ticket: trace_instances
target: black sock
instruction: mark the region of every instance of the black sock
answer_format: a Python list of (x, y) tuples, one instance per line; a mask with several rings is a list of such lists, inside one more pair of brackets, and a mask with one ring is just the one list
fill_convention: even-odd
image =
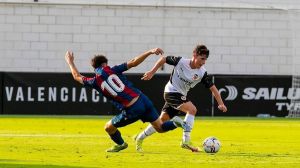
[(116, 144), (121, 145), (125, 142), (124, 141), (122, 137), (121, 138), (121, 134), (119, 130), (117, 130), (114, 134), (110, 135), (111, 138)]
[(163, 131), (166, 131), (164, 132), (178, 128), (174, 125), (173, 121), (167, 121), (163, 123), (162, 126)]

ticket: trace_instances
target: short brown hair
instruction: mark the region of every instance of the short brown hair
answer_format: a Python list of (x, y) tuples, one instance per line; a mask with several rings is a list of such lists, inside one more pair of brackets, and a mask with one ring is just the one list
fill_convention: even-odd
[(105, 63), (107, 64), (108, 60), (107, 59), (104, 55), (95, 55), (91, 60), (91, 64), (93, 67), (95, 69), (99, 67), (101, 67), (102, 64)]
[(200, 44), (195, 47), (194, 52), (198, 55), (206, 55), (207, 59), (209, 56), (209, 51), (205, 45), (201, 44)]

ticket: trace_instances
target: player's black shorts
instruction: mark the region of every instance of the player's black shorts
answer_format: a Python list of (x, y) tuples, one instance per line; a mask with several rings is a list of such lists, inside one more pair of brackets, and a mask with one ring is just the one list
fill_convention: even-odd
[(178, 107), (184, 103), (188, 102), (189, 101), (186, 96), (185, 96), (180, 93), (172, 92), (166, 93), (165, 91), (164, 96), (165, 103), (162, 109), (162, 112), (164, 112), (168, 113), (169, 117), (172, 118), (177, 115), (181, 113), (181, 112), (182, 111), (178, 110)]

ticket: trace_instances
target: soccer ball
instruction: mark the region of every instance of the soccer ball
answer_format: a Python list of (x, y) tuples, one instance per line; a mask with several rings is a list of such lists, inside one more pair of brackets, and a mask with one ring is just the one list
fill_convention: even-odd
[(221, 144), (219, 140), (217, 138), (213, 137), (210, 137), (206, 138), (203, 142), (203, 150), (207, 153), (216, 153), (220, 150)]

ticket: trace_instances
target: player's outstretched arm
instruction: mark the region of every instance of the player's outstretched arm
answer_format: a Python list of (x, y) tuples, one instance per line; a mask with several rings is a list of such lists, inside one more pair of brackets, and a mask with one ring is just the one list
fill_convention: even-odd
[(153, 68), (149, 71), (146, 72), (141, 79), (144, 80), (150, 80), (154, 75), (158, 69), (164, 65), (165, 62), (166, 64), (166, 57), (162, 56), (155, 64)]
[(127, 62), (127, 65), (128, 69), (133, 68), (131, 67), (135, 67), (137, 66), (141, 63), (149, 56), (152, 54), (156, 54), (157, 55), (161, 54), (161, 55), (163, 54), (163, 50), (159, 48), (155, 48), (153, 49), (152, 49), (148, 51), (147, 51), (140, 55), (134, 58)]
[(71, 71), (72, 75), (74, 79), (75, 80), (82, 84), (83, 84), (82, 76), (77, 69), (74, 63), (74, 56), (73, 52), (69, 51), (67, 51), (65, 55), (65, 59), (67, 63), (68, 64)]
[(210, 87), (210, 89), (213, 95), (217, 101), (218, 103), (218, 109), (222, 111), (223, 112), (227, 112), (227, 108), (224, 104), (220, 94), (218, 90), (215, 85), (214, 85)]

